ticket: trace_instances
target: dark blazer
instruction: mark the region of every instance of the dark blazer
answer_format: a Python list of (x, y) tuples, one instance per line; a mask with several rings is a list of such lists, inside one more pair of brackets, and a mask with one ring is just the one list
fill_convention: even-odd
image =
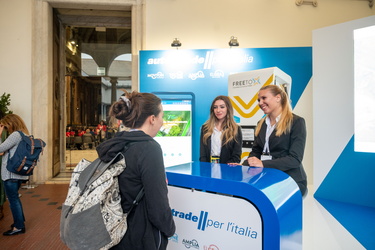
[[(238, 125), (238, 132), (236, 138), (237, 141), (233, 140), (229, 142), (225, 145), (221, 147), (220, 159), (220, 163), (226, 164), (229, 163), (240, 163), (241, 159), (242, 147), (242, 132), (240, 127)], [(204, 162), (211, 162), (211, 135), (207, 140), (207, 144), (203, 144), (203, 126), (201, 127), (200, 144), (200, 156), (199, 161)]]
[[(303, 195), (304, 195), (307, 190), (307, 177), (302, 164), (306, 140), (306, 127), (304, 118), (298, 116), (293, 113), (293, 121), (290, 133), (283, 134), (279, 137), (275, 136), (276, 128), (269, 137), (269, 145), (270, 153), (272, 156), (272, 160), (267, 160), (263, 161), (263, 166), (267, 168), (273, 168), (278, 169), (286, 173), (296, 181)], [(255, 156), (260, 159), (264, 149), (267, 126), (265, 122), (262, 125), (259, 135), (256, 137), (251, 151), (249, 157)], [(245, 160), (243, 165), (248, 165), (247, 159)]]

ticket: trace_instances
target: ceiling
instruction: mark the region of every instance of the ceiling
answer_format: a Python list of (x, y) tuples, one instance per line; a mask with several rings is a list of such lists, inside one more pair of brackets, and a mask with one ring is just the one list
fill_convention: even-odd
[(119, 44), (131, 44), (131, 11), (104, 10), (82, 9), (55, 9), (58, 18), (65, 27), (70, 27), (80, 39), (82, 43), (96, 43)]
[(122, 63), (113, 64), (115, 58), (120, 55), (125, 54), (131, 54), (131, 10), (114, 10), (82, 9), (54, 8), (57, 17), (66, 31), (66, 38), (68, 42), (71, 39), (77, 42), (79, 52), (91, 55), (95, 62), (83, 61), (86, 65), (81, 66), (88, 66), (93, 63), (93, 69), (87, 71), (97, 72), (97, 66), (106, 68), (108, 74), (110, 66), (113, 74), (121, 79), (130, 79), (131, 71), (131, 63), (122, 62)]

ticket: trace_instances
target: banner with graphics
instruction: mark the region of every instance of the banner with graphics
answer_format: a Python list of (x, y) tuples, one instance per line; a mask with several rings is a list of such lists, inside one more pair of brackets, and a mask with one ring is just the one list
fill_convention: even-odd
[[(168, 186), (170, 204), (176, 227), (176, 232), (174, 236), (170, 238), (167, 249), (172, 250), (191, 249), (210, 250), (255, 249), (253, 250), (262, 249), (262, 219), (256, 207), (246, 200), (225, 195), (221, 195), (205, 192), (170, 186)], [(230, 209), (223, 209), (230, 207)]]
[(140, 92), (192, 92), (195, 96), (194, 104), (195, 110), (192, 111), (192, 159), (196, 162), (199, 158), (199, 138), (200, 128), (205, 121), (209, 118), (209, 112), (210, 106), (214, 98), (219, 95), (228, 95), (228, 76), (232, 74), (249, 71), (273, 67), (276, 67), (290, 76), (293, 82), (290, 92), (293, 107), (296, 105), (312, 75), (312, 47), (298, 47), (294, 48), (256, 48), (240, 49), (240, 48), (204, 50), (170, 50), (140, 51), (139, 68)]

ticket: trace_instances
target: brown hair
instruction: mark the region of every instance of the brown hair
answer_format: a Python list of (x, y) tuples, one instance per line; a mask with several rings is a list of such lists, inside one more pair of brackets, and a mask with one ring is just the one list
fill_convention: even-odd
[(125, 93), (120, 99), (111, 106), (109, 113), (109, 115), (114, 117), (122, 121), (124, 125), (129, 128), (137, 128), (141, 127), (149, 116), (152, 115), (158, 116), (161, 111), (160, 105), (162, 100), (153, 94), (149, 93), (140, 93), (136, 91), (129, 93), (126, 90)]
[(21, 131), (28, 135), (29, 133), (29, 132), (25, 124), (25, 123), (21, 117), (15, 114), (9, 114), (5, 116), (0, 120), (0, 124), (1, 124), (6, 128), (9, 133), (10, 134), (16, 131)]
[[(293, 115), (291, 106), (289, 100), (289, 98), (287, 94), (283, 88), (278, 86), (279, 85), (267, 85), (263, 87), (258, 91), (265, 90), (269, 90), (272, 95), (275, 96), (280, 95), (281, 99), (281, 103), (282, 111), (281, 113), (279, 122), (277, 123), (276, 130), (276, 136), (279, 136), (283, 134), (283, 133), (290, 132), (293, 119)], [(260, 129), (261, 127), (267, 116), (267, 115), (261, 119), (258, 124), (255, 132), (255, 136), (259, 135)]]
[(214, 113), (214, 103), (218, 100), (223, 100), (227, 108), (227, 113), (223, 125), (222, 129), (223, 131), (222, 135), (223, 145), (234, 139), (235, 141), (238, 131), (238, 126), (235, 122), (233, 117), (234, 115), (233, 107), (230, 100), (227, 96), (220, 95), (215, 98), (212, 103), (210, 109), (210, 117), (205, 123), (203, 126), (203, 143), (207, 145), (207, 141), (210, 136), (212, 135), (217, 119)]

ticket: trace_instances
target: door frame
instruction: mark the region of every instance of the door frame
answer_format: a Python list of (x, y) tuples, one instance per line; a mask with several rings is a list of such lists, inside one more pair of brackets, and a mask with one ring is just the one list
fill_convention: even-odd
[[(34, 133), (42, 136), (45, 140), (47, 144), (38, 166), (38, 171), (34, 172), (33, 181), (36, 183), (44, 183), (53, 177), (52, 165), (53, 167), (53, 135), (52, 131), (53, 121), (53, 82), (54, 82), (52, 70), (53, 60), (53, 51), (52, 46), (53, 40), (53, 8), (100, 9), (111, 10), (131, 10), (132, 14), (132, 90), (139, 90), (138, 65), (139, 51), (143, 49), (144, 26), (145, 0), (78, 0), (74, 1), (68, 0), (33, 0), (32, 5), (32, 20), (33, 24), (32, 33), (32, 115), (31, 128)], [(60, 140), (60, 164), (65, 164), (65, 148), (65, 144), (64, 140)], [(65, 128), (61, 127), (60, 137), (65, 139)]]

